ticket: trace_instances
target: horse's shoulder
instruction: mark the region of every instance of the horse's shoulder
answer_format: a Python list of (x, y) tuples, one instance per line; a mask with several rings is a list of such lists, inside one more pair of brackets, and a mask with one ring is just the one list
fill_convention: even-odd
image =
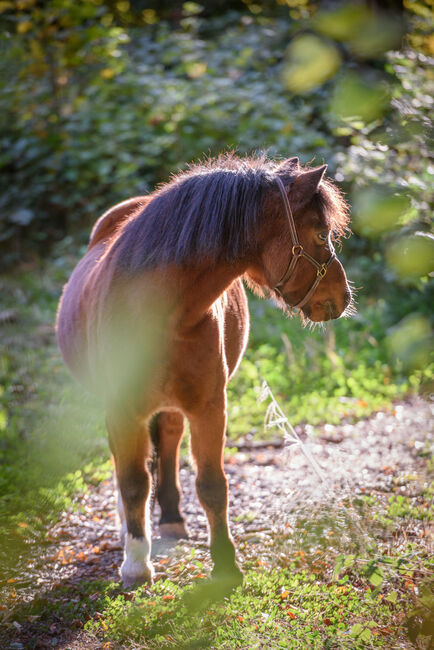
[(95, 223), (91, 232), (89, 241), (88, 250), (92, 248), (100, 242), (111, 237), (125, 220), (136, 212), (141, 211), (149, 201), (149, 197), (145, 196), (140, 196), (128, 199), (108, 209)]

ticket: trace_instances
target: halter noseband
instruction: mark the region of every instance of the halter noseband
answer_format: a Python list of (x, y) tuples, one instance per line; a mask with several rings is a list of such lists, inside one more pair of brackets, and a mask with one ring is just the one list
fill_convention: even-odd
[(282, 198), (289, 227), (292, 244), (292, 255), (285, 272), (280, 281), (275, 285), (274, 290), (279, 296), (283, 298), (280, 288), (287, 282), (292, 275), (300, 258), (305, 257), (317, 270), (317, 274), (313, 283), (303, 299), (293, 306), (295, 308), (300, 308), (308, 302), (316, 290), (320, 282), (325, 276), (329, 267), (336, 258), (334, 250), (326, 263), (319, 263), (305, 251), (298, 238), (297, 232), (294, 219), (285, 188), (280, 178), (276, 177), (277, 184)]

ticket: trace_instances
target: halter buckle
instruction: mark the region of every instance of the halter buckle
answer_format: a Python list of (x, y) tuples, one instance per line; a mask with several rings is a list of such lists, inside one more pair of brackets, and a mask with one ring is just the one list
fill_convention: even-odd
[(298, 258), (302, 256), (304, 251), (303, 247), (301, 244), (297, 244), (292, 247), (292, 255)]
[(317, 269), (317, 274), (320, 278), (324, 278), (327, 272), (327, 267), (325, 263), (324, 262), (318, 270)]

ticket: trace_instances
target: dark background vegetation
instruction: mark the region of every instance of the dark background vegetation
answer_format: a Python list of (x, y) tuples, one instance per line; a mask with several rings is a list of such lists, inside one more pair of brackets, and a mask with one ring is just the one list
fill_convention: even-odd
[(47, 522), (69, 506), (89, 478), (107, 476), (110, 468), (97, 469), (107, 455), (102, 412), (69, 379), (55, 346), (53, 326), (60, 290), (87, 244), (89, 232), (98, 215), (119, 200), (151, 191), (192, 160), (234, 149), (241, 154), (266, 151), (273, 157), (299, 156), (303, 163), (329, 164), (328, 172), (345, 192), (352, 207), (352, 237), (344, 241), (339, 255), (358, 290), (358, 315), (313, 332), (301, 328), (298, 319), (285, 320), (272, 304), (251, 298), (252, 330), (250, 346), (229, 394), (229, 435), (234, 443), (275, 434), (263, 431), (264, 405), (256, 403), (262, 380), (266, 379), (291, 422), (321, 426), (364, 417), (416, 392), (429, 397), (433, 392), (432, 351), (434, 240), (431, 230), (433, 165), (432, 152), (433, 57), (432, 4), (429, 0), (337, 2), (301, 0), (212, 0), (207, 3), (133, 0), (1, 0), (0, 5), (0, 419), (0, 526), (3, 544), (0, 568), (6, 578), (28, 543), (46, 537)]

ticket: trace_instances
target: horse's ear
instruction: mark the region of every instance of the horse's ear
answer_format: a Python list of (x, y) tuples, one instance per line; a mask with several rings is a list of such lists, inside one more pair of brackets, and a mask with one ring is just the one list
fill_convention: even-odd
[(325, 164), (320, 167), (303, 172), (295, 179), (291, 186), (290, 191), (291, 196), (296, 204), (301, 207), (309, 203), (319, 186), (327, 168), (327, 164)]
[(278, 170), (281, 171), (294, 171), (294, 169), (298, 169), (299, 167), (299, 158), (297, 157), (292, 157), (290, 158), (285, 160), (281, 162), (278, 166)]

